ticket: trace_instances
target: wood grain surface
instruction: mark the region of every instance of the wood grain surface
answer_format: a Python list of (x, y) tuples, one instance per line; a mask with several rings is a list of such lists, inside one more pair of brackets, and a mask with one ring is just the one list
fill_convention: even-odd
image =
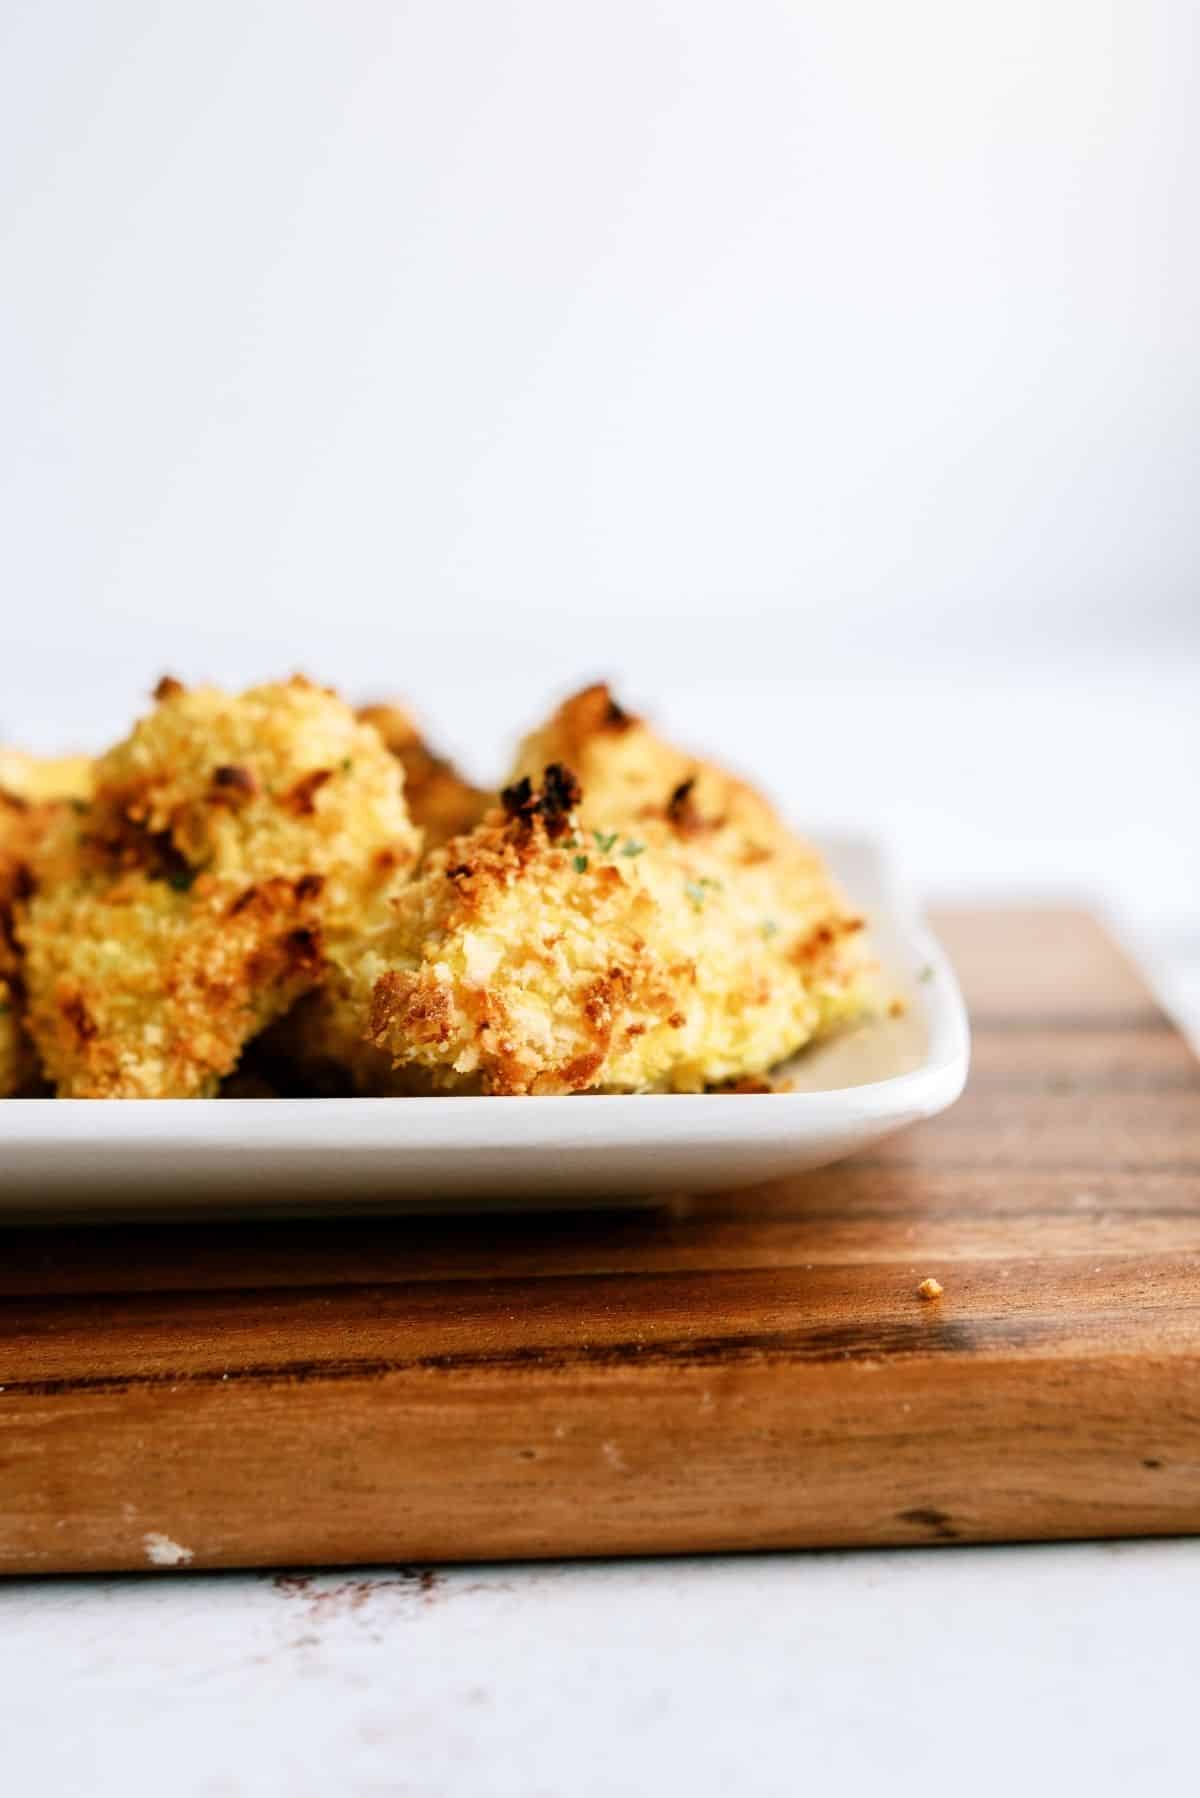
[[(948, 1114), (855, 1161), (778, 1186), (652, 1211), (430, 1221), (362, 1219), (7, 1232), (0, 1240), (0, 1570), (8, 1572), (322, 1564), (1181, 1533), (1200, 1529), (1200, 1069), (1136, 975), (1094, 923), (1076, 912), (978, 912), (937, 919), (973, 1008), (974, 1066), (966, 1098)], [(916, 1293), (928, 1275), (945, 1289), (933, 1302)]]

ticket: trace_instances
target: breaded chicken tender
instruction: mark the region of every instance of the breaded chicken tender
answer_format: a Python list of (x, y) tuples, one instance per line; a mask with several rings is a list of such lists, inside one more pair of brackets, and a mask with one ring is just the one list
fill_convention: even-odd
[[(331, 969), (325, 985), (302, 1001), (268, 1032), (260, 1048), (275, 1077), (305, 1092), (323, 1096), (349, 1093), (386, 1094), (408, 1090), (404, 1076), (392, 1069), (390, 1059), (364, 1041), (360, 1017), (348, 1007), (337, 969)], [(431, 749), (411, 713), (397, 701), (363, 706), (356, 715), (374, 728), (404, 769), (406, 801), (412, 821), (422, 834), (425, 854), (454, 836), (473, 829), (495, 797), (469, 784), (451, 762)]]
[(400, 761), (405, 773), (405, 796), (413, 823), (422, 832), (426, 850), (476, 826), (492, 797), (468, 783), (450, 761), (432, 751), (414, 719), (406, 709), (394, 702), (361, 707), (357, 717), (376, 728), (389, 751)]
[(37, 1066), (32, 1046), (22, 1025), (23, 985), (14, 927), (14, 911), (27, 886), (26, 865), (34, 843), (31, 807), (24, 801), (0, 789), (0, 1098), (15, 1096), (26, 1090), (36, 1078)]
[(35, 1090), (41, 1076), (33, 1046), (23, 1025), (24, 985), (15, 928), (15, 912), (18, 901), (26, 896), (30, 884), (29, 865), (37, 845), (56, 813), (68, 804), (84, 802), (91, 791), (91, 764), (87, 757), (44, 759), (13, 750), (0, 750), (0, 1099)]
[(93, 784), (93, 763), (89, 757), (81, 755), (50, 758), (37, 757), (18, 750), (0, 748), (0, 789), (11, 796), (31, 804), (59, 801), (86, 800), (90, 798)]
[[(418, 1075), (434, 1088), (502, 1094), (686, 1091), (757, 1077), (836, 1025), (860, 1015), (867, 1003), (869, 968), (858, 935), (863, 920), (848, 914), (817, 853), (785, 831), (764, 799), (714, 771), (677, 757), (639, 727), (600, 715), (600, 739), (590, 727), (571, 746), (593, 779), (592, 796), (559, 761), (546, 766), (539, 789), (524, 775), (503, 792), (503, 804), (474, 831), (430, 854), (418, 878), (391, 895), (390, 921), (360, 942), (345, 985), (347, 1009), (366, 1018), (365, 1037), (410, 1078)], [(695, 799), (698, 791), (722, 809), (711, 815)]]
[(406, 811), (400, 763), (338, 697), (298, 678), (235, 696), (165, 680), (156, 692), (157, 705), (127, 739), (94, 764), (94, 795), (84, 814), (57, 817), (32, 858), (33, 894), (16, 909), (30, 1028), (47, 1074), (63, 1097), (186, 1097), (210, 1095), (236, 1065), (243, 1045), (317, 982), (387, 883), (416, 860), (420, 841)]
[(743, 780), (666, 742), (617, 702), (606, 684), (596, 683), (569, 698), (519, 746), (509, 782), (525, 777), (536, 783), (545, 767), (556, 762), (572, 770), (582, 789), (580, 816), (584, 824), (610, 828), (646, 818), (662, 817), (668, 808), (680, 837), (726, 829), (741, 837), (740, 845), (730, 836), (724, 846), (743, 861), (757, 848), (768, 854), (795, 841), (766, 798)]

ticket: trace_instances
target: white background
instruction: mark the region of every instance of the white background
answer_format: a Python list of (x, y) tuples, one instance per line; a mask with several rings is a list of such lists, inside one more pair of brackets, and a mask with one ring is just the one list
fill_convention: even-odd
[[(1200, 1006), (1200, 506), (1199, 13), (1190, 0), (739, 0), (418, 0), (5, 1), (0, 7), (0, 739), (93, 747), (120, 732), (160, 671), (239, 682), (303, 667), (356, 693), (407, 692), (478, 772), (493, 776), (514, 733), (572, 679), (607, 672), (684, 736), (766, 776), (802, 820), (885, 830), (929, 892), (1082, 892), (1112, 912), (1180, 1006)], [(805, 1559), (513, 1575), (499, 1596), (461, 1576), (436, 1613), (400, 1586), (287, 1633), (287, 1600), (258, 1580), (12, 1587), (1, 1593), (5, 1763), (25, 1792), (330, 1792), (417, 1792), (796, 1791), (823, 1763), (869, 1792), (954, 1779), (984, 1793), (1044, 1772), (1093, 1792), (1180, 1768), (1194, 1659), (1195, 1551), (1164, 1547)], [(576, 1747), (590, 1701), (606, 1718), (590, 1761)], [(723, 1733), (713, 1754), (696, 1747), (706, 1719)]]

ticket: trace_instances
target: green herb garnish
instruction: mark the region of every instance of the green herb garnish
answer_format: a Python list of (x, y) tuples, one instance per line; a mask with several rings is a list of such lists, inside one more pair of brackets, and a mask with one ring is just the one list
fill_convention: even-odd
[(72, 810), (79, 815), (84, 815), (88, 813), (90, 809), (90, 802), (79, 798), (72, 798), (69, 802)]
[(573, 865), (576, 872), (580, 874), (586, 872), (589, 866), (589, 857), (585, 854), (576, 854), (573, 858)]
[(927, 984), (934, 978), (934, 969), (932, 965), (927, 963), (920, 970), (917, 976), (918, 983)]
[(197, 877), (200, 870), (190, 866), (172, 867), (166, 875), (168, 885), (177, 892), (185, 892), (189, 891)]
[(347, 773), (351, 771), (353, 767), (353, 759), (350, 757), (345, 757), (341, 764), (341, 769), (343, 773)]
[(722, 891), (721, 882), (707, 877), (701, 877), (685, 884), (685, 892), (697, 911), (701, 910), (709, 891)]
[(604, 854), (611, 853), (618, 839), (618, 832), (606, 833), (594, 829), (592, 833), (599, 851)]
[(765, 919), (762, 923), (760, 927), (761, 934), (764, 939), (769, 941), (779, 933), (779, 925), (774, 919)]
[(647, 845), (629, 837), (623, 845), (620, 852), (622, 856), (629, 858), (635, 857), (643, 852)]

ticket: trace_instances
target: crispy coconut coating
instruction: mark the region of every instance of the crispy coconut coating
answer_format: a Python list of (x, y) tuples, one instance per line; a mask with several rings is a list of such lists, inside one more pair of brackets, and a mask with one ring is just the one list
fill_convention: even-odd
[(45, 1068), (62, 1097), (183, 1097), (208, 1095), (234, 1068), (244, 1044), (318, 981), (383, 886), (416, 860), (420, 843), (404, 805), (402, 769), (370, 728), (334, 695), (299, 678), (234, 696), (162, 682), (154, 711), (95, 765), (95, 794), (85, 814), (58, 816), (32, 859), (33, 895), (17, 909), (30, 1026)]
[(650, 785), (640, 783), (633, 808), (599, 810), (562, 764), (551, 763), (538, 789), (525, 776), (504, 791), (503, 807), (429, 856), (418, 878), (392, 895), (390, 921), (361, 941), (349, 972), (346, 1006), (366, 1018), (366, 1037), (404, 1072), (442, 1088), (503, 1094), (694, 1090), (758, 1076), (837, 1024), (861, 1014), (867, 1001), (868, 973), (859, 935), (862, 920), (847, 914), (817, 853), (788, 835), (754, 794), (744, 808), (754, 827), (703, 815), (675, 781), (653, 805)]
[(389, 751), (400, 761), (405, 773), (405, 794), (412, 821), (423, 834), (426, 850), (474, 827), (483, 815), (491, 796), (467, 783), (450, 761), (432, 751), (410, 713), (396, 702), (360, 708), (359, 719), (376, 727)]

